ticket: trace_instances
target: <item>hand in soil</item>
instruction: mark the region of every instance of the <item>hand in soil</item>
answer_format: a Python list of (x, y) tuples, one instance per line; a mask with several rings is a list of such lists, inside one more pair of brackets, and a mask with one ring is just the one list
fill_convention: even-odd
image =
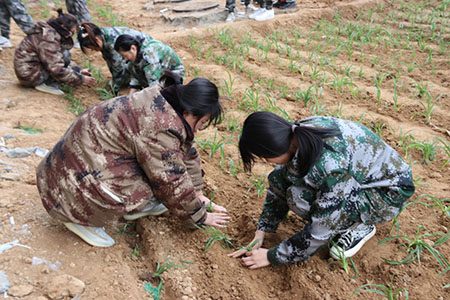
[(96, 83), (96, 79), (90, 76), (85, 75), (83, 76), (84, 78), (84, 84), (88, 85), (89, 86), (94, 86)]
[(268, 249), (260, 248), (246, 253), (247, 256), (242, 258), (242, 263), (250, 269), (255, 269), (271, 265), (267, 257), (267, 255)]
[(230, 218), (226, 213), (207, 213), (207, 216), (205, 222), (204, 220), (204, 225), (211, 226), (219, 228), (225, 228), (227, 223), (229, 222)]
[(82, 69), (81, 74), (84, 75), (88, 76), (92, 76), (92, 73), (87, 69)]
[[(225, 213), (227, 210), (225, 207), (218, 205), (213, 202), (212, 201), (211, 207), (213, 211)], [(208, 207), (210, 205), (211, 201), (211, 200), (202, 194), (200, 193), (199, 195), (197, 192), (197, 197), (204, 203), (205, 207)]]
[(227, 256), (235, 258), (242, 257), (240, 256), (246, 255), (252, 251), (258, 249), (262, 246), (264, 240), (265, 234), (264, 232), (258, 230), (255, 234), (255, 236), (253, 239), (247, 246), (240, 249), (232, 253), (228, 254), (227, 255)]

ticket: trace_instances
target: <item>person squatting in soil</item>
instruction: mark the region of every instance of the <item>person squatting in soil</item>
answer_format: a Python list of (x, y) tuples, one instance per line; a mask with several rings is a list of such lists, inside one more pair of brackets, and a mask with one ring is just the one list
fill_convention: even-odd
[(202, 194), (203, 184), (202, 172), (199, 155), (194, 146), (194, 134), (212, 124), (216, 124), (221, 117), (222, 111), (217, 86), (205, 78), (196, 78), (185, 85), (181, 85), (181, 77), (177, 74), (166, 70), (161, 79), (165, 84), (163, 88), (159, 85), (154, 85), (132, 95), (113, 98), (99, 103), (91, 107), (76, 119), (61, 139), (40, 163), (37, 168), (37, 185), (45, 208), (52, 217), (63, 222), (65, 226), (93, 246), (108, 247), (113, 245), (114, 241), (101, 227), (107, 222), (122, 216), (129, 221), (148, 215), (160, 215), (169, 209), (176, 216), (190, 226), (203, 224), (223, 228), (229, 219), (225, 208), (212, 204), (213, 213), (206, 212), (206, 207), (211, 201)]
[(91, 16), (88, 9), (86, 2), (86, 0), (65, 0), (67, 11), (71, 14), (77, 17), (80, 23), (83, 22), (91, 22)]
[(86, 54), (86, 48), (95, 51), (100, 51), (104, 60), (105, 60), (112, 75), (111, 88), (116, 95), (118, 94), (121, 88), (129, 85), (131, 74), (129, 70), (129, 65), (122, 55), (121, 55), (114, 49), (114, 45), (117, 39), (120, 35), (126, 34), (131, 36), (146, 43), (146, 41), (152, 40), (151, 35), (125, 27), (108, 27), (100, 28), (92, 23), (85, 22), (81, 24), (77, 37), (82, 51)]
[[(257, 157), (278, 165), (269, 175), (269, 186), (254, 238), (250, 245), (258, 239), (251, 253), (241, 249), (228, 255), (238, 257), (245, 255), (242, 259), (243, 264), (252, 269), (307, 260), (323, 246), (330, 243), (330, 255), (337, 260), (343, 254), (347, 257), (353, 256), (376, 231), (375, 224), (390, 221), (400, 213), (406, 202), (413, 194), (415, 190), (410, 169), (397, 152), (366, 127), (355, 122), (329, 117), (313, 117), (292, 123), (270, 112), (257, 112), (252, 114), (245, 120), (239, 143), (240, 152), (246, 170), (250, 170)], [(282, 220), (286, 217), (290, 209), (307, 222), (302, 230), (271, 249), (261, 248), (266, 233), (275, 231)], [(330, 242), (337, 238), (335, 244)]]
[(129, 86), (130, 88), (130, 95), (142, 88), (157, 84), (162, 74), (163, 70), (167, 69), (179, 75), (183, 81), (184, 77), (185, 69), (179, 57), (171, 47), (159, 41), (153, 39), (149, 40), (142, 39), (126, 34), (119, 36), (115, 42), (114, 49), (124, 57), (130, 64), (129, 68), (131, 75)]
[(59, 83), (65, 83), (72, 86), (90, 85), (94, 85), (96, 81), (90, 76), (90, 72), (86, 69), (82, 69), (71, 61), (71, 56), (69, 51), (73, 46), (73, 41), (72, 36), (76, 29), (78, 21), (75, 16), (68, 14), (63, 14), (62, 10), (58, 8), (58, 17), (36, 23), (29, 31), (28, 34), (16, 49), (14, 57), (14, 67), (15, 73), (21, 84), (25, 86), (34, 87), (40, 91), (58, 95), (64, 94), (59, 88)]
[(35, 23), (32, 18), (28, 13), (22, 2), (19, 0), (2, 0), (0, 3), (0, 28), (1, 32), (0, 43), (0, 48), (12, 47), (10, 40), (10, 21), (12, 17), (16, 23), (22, 30), (26, 34)]

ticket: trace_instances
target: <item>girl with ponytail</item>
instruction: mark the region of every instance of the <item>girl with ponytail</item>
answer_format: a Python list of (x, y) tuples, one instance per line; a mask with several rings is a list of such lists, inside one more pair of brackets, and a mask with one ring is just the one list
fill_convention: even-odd
[(205, 225), (223, 228), (230, 219), (224, 207), (214, 204), (210, 205), (215, 212), (207, 212), (206, 208), (211, 201), (202, 194), (203, 178), (199, 155), (194, 146), (194, 136), (196, 131), (218, 122), (222, 113), (218, 90), (215, 84), (205, 78), (196, 78), (183, 86), (180, 75), (166, 70), (161, 79), (163, 86), (154, 85), (132, 95), (113, 98), (94, 105), (77, 118), (62, 138), (37, 168), (37, 184), (44, 206), (50, 215), (63, 223), (69, 229), (91, 245), (101, 247), (108, 247), (114, 245), (114, 240), (102, 228), (107, 222), (120, 217), (131, 220), (147, 216), (156, 216), (164, 213), (168, 210), (189, 226), (198, 225)]
[(60, 84), (64, 83), (75, 87), (80, 86), (85, 84), (91, 86), (95, 84), (95, 80), (87, 69), (82, 69), (71, 61), (71, 56), (69, 51), (74, 45), (72, 37), (76, 30), (78, 22), (77, 18), (70, 14), (64, 14), (62, 10), (58, 9), (58, 17), (49, 19), (47, 22), (41, 21), (35, 24), (28, 32), (27, 36), (20, 44), (16, 50), (14, 58), (14, 67), (16, 75), (22, 85), (36, 88), (37, 90), (51, 94), (60, 95), (64, 94), (59, 88)]
[[(257, 158), (277, 165), (268, 177), (269, 186), (254, 238), (249, 245), (253, 245), (252, 251), (240, 250), (228, 255), (232, 257), (242, 257), (243, 263), (251, 269), (272, 265), (277, 265), (307, 260), (323, 246), (330, 245), (329, 254), (337, 260), (342, 255), (350, 257), (356, 254), (361, 248), (376, 232), (375, 224), (390, 221), (399, 214), (406, 202), (414, 194), (414, 186), (410, 169), (397, 152), (366, 127), (351, 121), (329, 117), (313, 117), (292, 123), (270, 112), (257, 112), (252, 114), (245, 120), (239, 142), (239, 147), (245, 170), (250, 171)], [(274, 232), (290, 210), (305, 220), (306, 225), (294, 235), (269, 249), (261, 248), (266, 232)]]

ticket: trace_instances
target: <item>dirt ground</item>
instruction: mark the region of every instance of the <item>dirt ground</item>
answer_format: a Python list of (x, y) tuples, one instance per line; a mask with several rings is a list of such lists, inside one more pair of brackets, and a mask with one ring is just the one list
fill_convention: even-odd
[[(157, 262), (163, 263), (170, 254), (175, 262), (182, 260), (193, 262), (185, 268), (174, 268), (163, 274), (164, 286), (161, 299), (242, 300), (285, 299), (383, 299), (380, 295), (369, 293), (352, 294), (359, 286), (369, 283), (389, 286), (394, 274), (393, 287), (408, 289), (409, 299), (450, 300), (449, 273), (438, 275), (443, 269), (429, 252), (422, 252), (420, 264), (416, 261), (409, 264), (391, 265), (382, 259), (400, 260), (407, 256), (398, 240), (377, 244), (391, 233), (391, 223), (377, 226), (377, 233), (353, 259), (359, 274), (355, 279), (332, 261), (325, 248), (308, 261), (285, 266), (248, 270), (239, 261), (225, 256), (233, 250), (221, 248), (217, 241), (207, 253), (203, 251), (207, 237), (203, 232), (186, 230), (169, 214), (156, 218), (144, 218), (134, 222), (116, 220), (106, 225), (106, 230), (117, 242), (112, 248), (92, 248), (49, 217), (42, 206), (36, 186), (35, 168), (42, 158), (34, 153), (27, 157), (11, 158), (0, 151), (0, 270), (6, 274), (11, 285), (8, 293), (10, 299), (153, 299), (145, 289)], [(257, 89), (271, 78), (279, 86), (288, 87), (285, 95), (273, 90), (277, 102), (294, 120), (311, 116), (311, 110), (302, 102), (296, 101), (293, 95), (300, 87), (304, 90), (316, 82), (309, 72), (289, 72), (276, 66), (286, 61), (286, 56), (272, 49), (265, 60), (259, 59), (257, 45), (249, 49), (249, 58), (243, 62), (243, 68), (251, 71), (244, 72), (218, 59), (232, 48), (216, 39), (218, 33), (230, 30), (236, 40), (250, 32), (253, 39), (261, 41), (264, 37), (277, 31), (298, 30), (308, 34), (323, 18), (331, 20), (338, 10), (342, 20), (356, 20), (357, 12), (368, 10), (382, 4), (386, 5), (384, 14), (395, 8), (382, 1), (350, 1), (313, 0), (299, 1), (296, 9), (276, 16), (274, 20), (261, 23), (243, 19), (230, 24), (175, 26), (164, 23), (159, 14), (164, 5), (159, 4), (151, 10), (143, 10), (146, 0), (129, 1), (121, 0), (108, 1), (92, 0), (89, 5), (92, 14), (100, 24), (109, 24), (94, 8), (111, 5), (113, 12), (123, 15), (128, 26), (143, 31), (168, 44), (179, 54), (187, 70), (187, 81), (198, 75), (212, 80), (223, 90), (226, 121), (235, 120), (234, 127), (238, 129), (230, 134), (231, 122), (219, 124), (217, 135), (226, 139), (223, 156), (230, 159), (223, 162), (218, 152), (211, 158), (208, 149), (201, 151), (208, 197), (227, 208), (232, 219), (226, 232), (236, 246), (242, 246), (252, 239), (264, 199), (251, 184), (252, 179), (269, 173), (273, 166), (257, 163), (252, 176), (239, 169), (234, 175), (228, 163), (240, 161), (236, 145), (240, 125), (249, 111), (241, 107), (245, 89), (251, 87)], [(362, 60), (356, 53), (351, 59), (341, 53), (337, 57), (338, 66), (354, 66), (353, 72), (363, 71), (364, 75), (354, 79), (360, 91), (357, 96), (341, 92), (327, 84), (322, 92), (325, 106), (329, 113), (339, 111), (343, 118), (364, 119), (363, 123), (374, 128), (383, 127), (382, 137), (402, 154), (406, 154), (399, 141), (399, 131), (413, 133), (416, 140), (423, 141), (435, 137), (450, 141), (450, 63), (449, 49), (450, 33), (448, 29), (443, 34), (447, 44), (446, 53), (434, 55), (435, 67), (421, 68), (402, 73), (403, 87), (411, 87), (416, 82), (427, 83), (434, 98), (442, 94), (429, 124), (419, 114), (421, 106), (406, 88), (399, 98), (400, 109), (393, 109), (394, 78), (388, 76), (382, 85), (380, 98), (384, 104), (378, 105), (373, 79), (378, 70), (373, 58), (385, 62), (397, 54), (395, 49), (370, 48), (371, 59)], [(51, 149), (76, 117), (63, 97), (49, 95), (19, 86), (13, 70), (14, 47), (0, 52), (0, 146), (8, 149), (36, 147)], [(443, 149), (437, 149), (435, 159), (423, 164), (421, 151), (411, 150), (414, 178), (417, 183), (416, 195), (429, 194), (440, 199), (450, 198), (450, 163), (442, 167), (447, 158)], [(432, 233), (449, 234), (449, 215), (441, 214), (437, 208), (411, 204), (399, 217), (399, 234), (413, 238), (419, 225), (424, 225)], [(289, 214), (276, 233), (269, 235), (263, 246), (270, 248), (301, 229), (305, 223), (294, 214)], [(96, 90), (82, 87), (73, 91), (86, 108), (100, 100)], [(29, 0), (27, 4), (36, 21), (43, 17), (41, 2)], [(91, 64), (98, 66), (105, 77), (111, 76), (99, 54), (90, 54)], [(11, 43), (18, 45), (25, 35), (12, 23)], [(201, 141), (215, 137), (215, 128), (210, 128), (196, 138)], [(448, 242), (436, 247), (449, 261), (450, 247)], [(42, 133), (32, 135), (22, 130), (21, 125), (42, 129)], [(231, 96), (225, 93), (228, 77), (235, 78)], [(80, 62), (84, 59), (79, 49), (72, 49), (74, 60)], [(14, 241), (21, 244), (2, 252), (1, 245)], [(193, 46), (195, 40), (205, 49), (210, 49), (209, 57)], [(423, 240), (431, 246), (438, 238), (431, 235)], [(424, 53), (419, 53), (410, 60), (425, 61)], [(401, 26), (384, 23), (389, 29), (400, 30)], [(303, 35), (299, 43), (308, 44)], [(398, 299), (405, 299), (403, 291)]]

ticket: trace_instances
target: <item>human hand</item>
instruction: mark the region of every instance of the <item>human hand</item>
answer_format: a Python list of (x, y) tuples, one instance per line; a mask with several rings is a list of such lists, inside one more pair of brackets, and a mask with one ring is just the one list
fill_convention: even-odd
[(92, 73), (87, 69), (82, 69), (81, 72), (82, 75), (91, 76), (92, 76)]
[(96, 79), (90, 76), (85, 75), (83, 76), (84, 78), (84, 84), (88, 85), (89, 86), (94, 86), (96, 83)]
[(247, 256), (242, 258), (242, 263), (250, 269), (256, 269), (271, 265), (267, 257), (267, 255), (268, 249), (260, 248), (258, 249), (257, 249), (247, 253)]
[(212, 226), (218, 228), (225, 228), (227, 223), (229, 222), (230, 218), (226, 213), (207, 213), (207, 216), (203, 224), (208, 226)]
[(221, 212), (225, 213), (227, 210), (226, 208), (216, 204), (210, 200), (210, 199), (203, 195), (201, 191), (199, 192), (200, 193), (196, 192), (197, 197), (203, 202), (206, 207), (208, 207), (210, 204), (211, 206), (212, 211)]
[(240, 257), (249, 253), (253, 250), (259, 249), (262, 245), (264, 239), (264, 235), (259, 234), (255, 234), (255, 236), (251, 242), (245, 247), (243, 247), (240, 249), (232, 253), (226, 255), (230, 257), (236, 258)]

